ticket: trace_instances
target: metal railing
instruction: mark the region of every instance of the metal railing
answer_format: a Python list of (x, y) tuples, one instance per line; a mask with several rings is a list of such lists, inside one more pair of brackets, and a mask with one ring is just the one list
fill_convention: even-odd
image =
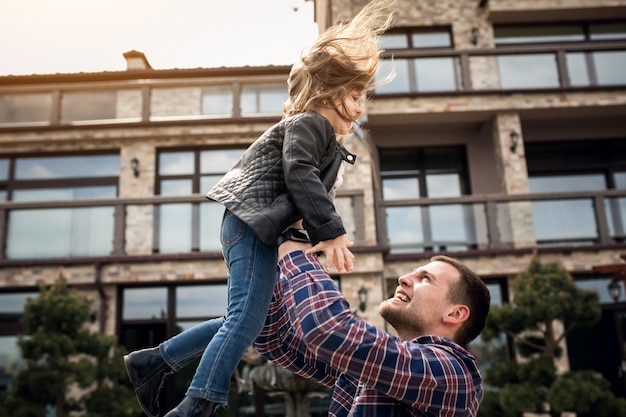
[[(396, 207), (413, 207), (434, 211), (443, 206), (461, 206), (466, 208), (463, 223), (469, 231), (462, 240), (442, 240), (428, 236), (404, 249), (409, 251), (486, 249), (493, 250), (517, 248), (529, 246), (578, 245), (602, 245), (621, 244), (626, 242), (626, 190), (607, 190), (605, 191), (532, 194), (507, 195), (503, 194), (470, 195), (457, 197), (386, 201), (382, 204), (380, 216), (386, 216), (386, 209)], [(202, 194), (185, 196), (158, 196), (139, 198), (125, 198), (36, 202), (0, 202), (0, 236), (7, 236), (8, 220), (10, 211), (28, 210), (63, 209), (94, 207), (113, 207), (114, 214), (111, 252), (101, 256), (126, 256), (127, 251), (125, 238), (127, 227), (138, 219), (129, 219), (127, 212), (129, 206), (157, 206), (169, 204), (201, 204), (206, 201)], [(533, 219), (533, 203), (550, 201), (557, 202), (586, 201), (592, 213), (592, 235), (567, 238), (537, 238), (533, 224), (539, 219)], [(349, 237), (354, 240), (357, 246), (367, 246), (365, 232), (366, 222), (375, 222), (365, 216), (364, 193), (359, 190), (347, 190), (337, 195), (341, 215), (348, 230)], [(378, 246), (386, 246), (387, 238), (384, 230)], [(403, 250), (402, 246), (390, 241), (391, 250)], [(152, 254), (159, 253), (158, 244), (153, 249)], [(7, 259), (5, 250), (3, 250), (0, 259)], [(425, 228), (434, 226), (426, 223)], [(32, 236), (33, 240), (42, 236)], [(8, 247), (5, 239), (3, 247)], [(424, 222), (430, 221), (427, 215)], [(155, 221), (155, 233), (158, 226)], [(192, 224), (188, 227), (198, 227)]]

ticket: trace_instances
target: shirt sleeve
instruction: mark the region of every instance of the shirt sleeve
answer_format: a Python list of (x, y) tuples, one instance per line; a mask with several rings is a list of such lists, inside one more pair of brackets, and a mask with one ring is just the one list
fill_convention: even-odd
[(281, 271), (280, 281), (284, 297), (293, 301), (286, 310), (295, 332), (318, 360), (328, 363), (334, 371), (350, 376), (362, 384), (419, 410), (441, 416), (475, 416), (483, 392), (481, 376), (475, 359), (464, 349), (448, 339), (431, 336), (423, 338), (425, 343), (415, 341), (404, 341), (357, 318), (353, 315), (347, 302), (314, 255), (306, 255), (302, 252), (294, 252), (281, 259), (279, 264)]
[(281, 283), (277, 281), (264, 327), (254, 343), (254, 348), (267, 359), (284, 368), (289, 370), (302, 377), (313, 380), (327, 387), (332, 387), (339, 374), (324, 362), (317, 359), (307, 348), (302, 340), (296, 333), (287, 313), (286, 304), (294, 301), (285, 299), (282, 289)]

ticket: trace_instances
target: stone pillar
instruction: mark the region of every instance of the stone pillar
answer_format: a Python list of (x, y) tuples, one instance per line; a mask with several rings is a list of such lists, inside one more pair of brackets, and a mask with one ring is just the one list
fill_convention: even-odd
[[(152, 145), (138, 142), (123, 146), (120, 152), (121, 162), (120, 185), (120, 197), (149, 197), (154, 195), (156, 156), (156, 150)], [(125, 238), (124, 253), (132, 255), (148, 254), (152, 253), (154, 210), (153, 205), (131, 205), (126, 207)], [(135, 158), (137, 162), (136, 173), (134, 172), (132, 164)]]
[[(500, 178), (501, 190), (504, 194), (525, 194), (529, 193), (528, 175), (524, 151), (522, 130), (519, 115), (514, 112), (496, 114), (493, 126), (493, 132), (497, 169)], [(532, 208), (529, 201), (501, 203), (498, 206), (498, 225), (500, 225), (500, 237), (504, 246), (511, 246), (516, 248), (536, 246), (532, 217)]]

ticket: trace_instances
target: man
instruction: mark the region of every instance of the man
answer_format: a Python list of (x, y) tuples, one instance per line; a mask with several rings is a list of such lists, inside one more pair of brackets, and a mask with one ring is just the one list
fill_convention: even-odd
[(482, 378), (475, 358), (462, 347), (478, 336), (484, 327), (490, 304), (489, 292), (480, 278), (460, 262), (444, 256), (436, 256), (427, 264), (400, 278), (394, 297), (382, 302), (379, 309), (381, 316), (397, 331), (398, 337), (382, 331), (355, 317), (345, 299), (317, 259), (308, 243), (287, 240), (279, 246), (279, 261), (280, 275), (264, 328), (254, 347), (267, 358), (301, 376), (315, 380), (334, 389), (328, 416), (475, 416), (483, 396)]
[[(398, 336), (382, 331), (355, 317), (346, 301), (314, 254), (317, 249), (304, 241), (305, 231), (289, 231), (281, 236), (278, 250), (280, 274), (263, 330), (255, 342), (255, 348), (267, 358), (299, 375), (334, 389), (328, 416), (337, 417), (364, 417), (435, 416), (458, 417), (475, 416), (483, 395), (482, 378), (475, 358), (462, 347), (478, 336), (484, 327), (490, 304), (489, 292), (479, 277), (460, 262), (444, 256), (436, 256), (427, 264), (400, 278), (394, 297), (380, 303), (380, 314), (396, 331)], [(125, 357), (125, 363), (139, 402), (148, 416), (159, 416), (158, 395), (167, 376), (180, 369), (200, 354), (216, 330), (209, 320), (192, 328), (196, 335), (194, 344), (185, 343), (177, 361), (159, 347), (133, 352)], [(209, 409), (203, 416), (214, 414)]]

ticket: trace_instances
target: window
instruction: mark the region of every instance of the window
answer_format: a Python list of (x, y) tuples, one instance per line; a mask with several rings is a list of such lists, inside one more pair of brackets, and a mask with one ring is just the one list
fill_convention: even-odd
[[(118, 297), (121, 301), (119, 316), (120, 327), (119, 342), (128, 351), (152, 347), (199, 323), (225, 315), (227, 308), (227, 284), (222, 282), (216, 283), (198, 283), (186, 285), (148, 286), (120, 288)], [(192, 379), (200, 359), (196, 359), (168, 379), (160, 397), (161, 407), (168, 409), (174, 406), (172, 398), (182, 398)]]
[(584, 29), (582, 25), (539, 25), (535, 24), (531, 26), (522, 25), (512, 26), (495, 26), (494, 29), (495, 42), (497, 46), (512, 44), (547, 43), (579, 42), (585, 40)]
[[(220, 226), (224, 206), (207, 200), (201, 203), (171, 203), (159, 205), (156, 217), (158, 234), (158, 241), (154, 249), (161, 253), (174, 253), (198, 251), (221, 251), (219, 239)], [(164, 151), (159, 154), (159, 173), (157, 190), (160, 195), (188, 195), (208, 192), (213, 185), (233, 166), (243, 153), (244, 149), (223, 149), (221, 150), (203, 150)]]
[(556, 58), (555, 54), (520, 54), (518, 55), (504, 55), (498, 56), (498, 64), (500, 72), (501, 86), (504, 89), (548, 88), (556, 88), (560, 86), (560, 82)]
[(22, 327), (19, 322), (23, 314), (24, 306), (28, 297), (33, 298), (38, 296), (38, 292), (17, 292), (15, 293), (0, 293), (0, 368), (2, 371), (0, 374), (0, 395), (8, 393), (10, 389), (12, 380), (18, 372), (26, 367), (26, 361), (22, 359), (21, 350), (17, 343), (17, 335), (23, 331)]
[[(119, 169), (119, 155), (76, 155), (72, 156), (13, 158), (12, 169), (0, 183), (0, 189), (6, 190), (5, 195), (10, 201), (33, 202), (42, 202), (29, 208), (10, 210), (8, 216), (6, 247), (6, 257), (14, 259), (109, 255), (112, 250), (114, 219), (113, 213), (114, 209), (110, 206), (45, 208), (45, 201), (73, 200), (116, 197)], [(8, 165), (10, 159), (1, 159), (0, 167)]]
[[(417, 200), (421, 198), (457, 197), (468, 193), (469, 187), (467, 183), (465, 150), (461, 147), (433, 147), (427, 148), (380, 149), (380, 161), (383, 199), (387, 202), (386, 213), (388, 238), (393, 253), (412, 252), (430, 250), (466, 250), (476, 244), (472, 207), (459, 204), (418, 205), (405, 200)], [(392, 204), (400, 199), (401, 204)]]
[[(378, 82), (391, 72), (393, 66), (396, 71), (396, 77), (389, 83), (377, 88), (375, 92), (378, 94), (420, 92), (440, 92), (457, 90), (457, 63), (454, 57), (405, 57), (413, 52), (417, 52), (429, 49), (443, 48), (447, 49), (452, 47), (451, 32), (447, 29), (436, 28), (434, 29), (411, 29), (386, 33), (382, 37), (382, 47), (388, 52), (381, 62), (377, 80)], [(402, 57), (392, 59), (395, 51), (402, 51)]]
[(287, 84), (281, 85), (260, 86), (248, 85), (243, 86), (241, 96), (241, 110), (242, 116), (247, 116), (261, 114), (275, 114), (279, 115), (283, 113), (283, 104), (288, 100), (288, 93)]
[[(553, 53), (530, 53), (510, 55), (498, 55), (498, 61), (502, 89), (553, 88), (568, 84), (575, 87), (618, 85), (626, 84), (626, 73), (621, 70), (626, 64), (626, 50), (617, 43), (615, 50), (593, 50), (591, 42), (598, 41), (626, 41), (626, 22), (607, 22), (607, 23), (554, 25), (502, 25), (494, 27), (495, 40), (496, 46), (525, 45), (548, 43), (556, 43), (558, 48), (565, 47), (565, 72), (568, 76), (567, 80), (558, 79), (559, 69), (557, 59), (557, 50)], [(587, 51), (567, 51), (568, 44), (588, 42), (592, 47)]]
[(229, 117), (232, 115), (233, 99), (232, 90), (230, 86), (217, 86), (213, 87), (206, 87), (202, 89), (202, 109), (201, 111), (202, 115), (214, 116)]
[(28, 94), (22, 94), (0, 95), (0, 124), (18, 124), (22, 123), (37, 124), (46, 124), (50, 122), (52, 105), (52, 95), (49, 93), (32, 93)]
[(116, 111), (117, 95), (116, 91), (92, 91), (90, 92), (64, 92), (62, 96), (61, 111), (61, 121), (64, 123), (99, 120), (116, 119)]
[[(601, 191), (609, 189), (626, 189), (626, 141), (580, 141), (563, 143), (529, 143), (526, 150), (530, 192), (535, 193), (590, 191)], [(537, 241), (540, 245), (563, 244), (594, 244), (598, 238), (598, 228), (596, 221), (595, 207), (591, 198), (576, 198), (578, 199), (536, 201), (532, 203), (534, 228)], [(605, 207), (610, 233), (615, 241), (623, 241), (625, 236), (626, 214), (626, 198), (605, 198)]]

